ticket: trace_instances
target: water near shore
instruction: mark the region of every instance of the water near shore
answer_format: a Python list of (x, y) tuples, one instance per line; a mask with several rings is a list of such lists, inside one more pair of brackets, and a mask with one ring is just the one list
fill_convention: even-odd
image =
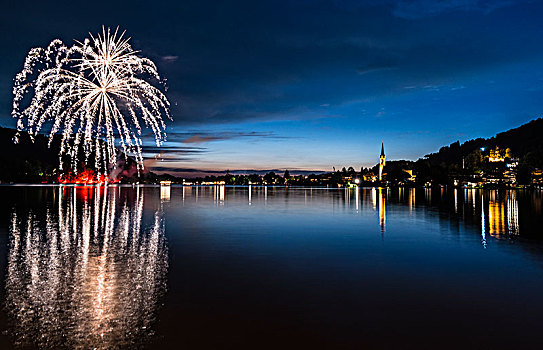
[(543, 310), (543, 197), (541, 192), (426, 189), (338, 189), (251, 187), (110, 187), (0, 186), (0, 302), (0, 349), (27, 348), (268, 348), (542, 348), (541, 330)]

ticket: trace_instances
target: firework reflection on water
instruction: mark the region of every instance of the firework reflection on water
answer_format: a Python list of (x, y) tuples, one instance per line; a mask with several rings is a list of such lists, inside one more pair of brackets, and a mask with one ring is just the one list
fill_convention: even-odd
[(166, 290), (166, 274), (168, 266), (167, 251), (164, 235), (164, 224), (161, 208), (156, 209), (148, 223), (144, 223), (144, 196), (142, 191), (137, 190), (134, 199), (122, 194), (117, 188), (92, 187), (76, 188), (60, 187), (57, 203), (46, 210), (46, 218), (28, 210), (14, 210), (11, 221), (10, 247), (6, 280), (6, 308), (10, 317), (10, 332), (20, 346), (36, 345), (41, 348), (114, 348), (139, 344), (152, 335), (152, 327), (160, 300)]

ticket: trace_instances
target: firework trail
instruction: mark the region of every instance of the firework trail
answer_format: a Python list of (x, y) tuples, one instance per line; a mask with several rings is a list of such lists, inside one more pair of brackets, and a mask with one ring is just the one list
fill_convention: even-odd
[(60, 137), (59, 163), (62, 171), (64, 155), (71, 159), (71, 168), (77, 171), (78, 153), (82, 149), (87, 164), (94, 153), (94, 167), (107, 175), (108, 169), (115, 168), (119, 146), (125, 156), (134, 155), (139, 170), (143, 170), (142, 143), (142, 126), (152, 129), (158, 147), (166, 140), (164, 116), (171, 119), (168, 100), (161, 90), (149, 82), (162, 83), (155, 64), (149, 59), (138, 56), (138, 52), (133, 50), (125, 33), (102, 28), (102, 33), (88, 38), (69, 47), (59, 40), (54, 40), (45, 48), (33, 48), (26, 57), (23, 70), (15, 76), (13, 92), (14, 96), (12, 116), (18, 119), (16, 141), (21, 131), (26, 131), (33, 137), (41, 131), (49, 134), (49, 146), (56, 134)]

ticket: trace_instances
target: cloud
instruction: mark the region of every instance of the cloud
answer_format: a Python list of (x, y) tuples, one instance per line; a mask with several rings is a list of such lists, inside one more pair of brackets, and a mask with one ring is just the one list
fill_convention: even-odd
[(162, 147), (154, 146), (143, 146), (142, 151), (142, 152), (147, 153), (153, 152), (172, 153), (183, 153), (187, 154), (200, 153), (206, 152), (206, 148), (200, 147), (187, 147), (165, 146), (160, 146)]
[(178, 60), (179, 56), (170, 55), (166, 55), (161, 57), (162, 61), (169, 63), (170, 63), (174, 62)]
[(385, 62), (380, 62), (382, 63), (370, 63), (362, 66), (357, 69), (358, 74), (362, 75), (378, 71), (382, 71), (396, 69), (398, 68), (393, 64)]
[(169, 134), (169, 140), (178, 139), (179, 142), (187, 144), (195, 144), (234, 139), (241, 138), (256, 138), (279, 139), (284, 139), (291, 138), (276, 135), (273, 131), (266, 132), (252, 131), (248, 132), (236, 131), (214, 132), (204, 131), (192, 131), (194, 132), (178, 133), (174, 132)]
[(437, 16), (444, 13), (460, 11), (475, 11), (487, 14), (497, 9), (518, 4), (520, 1), (499, 0), (495, 1), (489, 0), (445, 0), (441, 1), (431, 0), (402, 0), (396, 4), (392, 12), (394, 16), (405, 19), (421, 19), (421, 18)]
[(163, 162), (190, 161), (198, 160), (198, 155), (209, 152), (206, 148), (198, 147), (187, 147), (165, 146), (161, 147), (153, 146), (144, 146), (142, 149), (142, 154), (144, 159), (149, 160), (153, 160)]

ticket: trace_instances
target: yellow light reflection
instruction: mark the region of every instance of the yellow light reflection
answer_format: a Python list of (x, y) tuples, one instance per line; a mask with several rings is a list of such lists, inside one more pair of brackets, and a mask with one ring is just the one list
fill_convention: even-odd
[(506, 222), (505, 215), (505, 207), (504, 203), (497, 202), (490, 199), (489, 204), (488, 216), (489, 226), (489, 234), (493, 236), (500, 235), (505, 233)]
[(409, 191), (409, 196), (408, 203), (410, 212), (412, 212), (415, 205), (415, 188), (410, 188)]
[(165, 202), (170, 201), (171, 195), (171, 187), (168, 185), (162, 185), (160, 188), (160, 196), (161, 200)]
[(379, 215), (381, 231), (383, 232), (385, 231), (386, 221), (386, 199), (384, 191), (387, 189), (379, 188)]
[(223, 205), (225, 200), (225, 186), (223, 185), (221, 185), (219, 189), (219, 200), (221, 205)]
[(507, 235), (517, 235), (519, 232), (518, 206), (517, 191), (509, 191), (505, 193), (506, 198), (501, 197), (496, 193), (490, 193), (488, 207), (488, 220), (489, 234), (496, 237)]

